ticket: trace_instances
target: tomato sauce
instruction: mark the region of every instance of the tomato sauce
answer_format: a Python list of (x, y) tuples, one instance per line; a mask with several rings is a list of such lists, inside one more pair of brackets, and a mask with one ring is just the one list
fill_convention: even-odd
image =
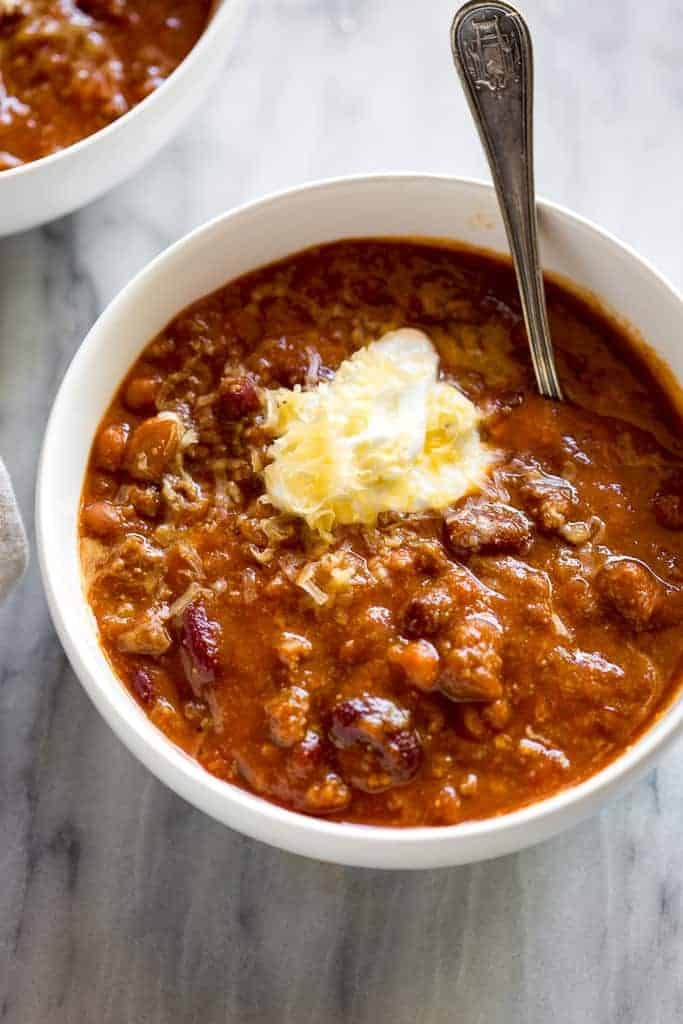
[[(537, 396), (514, 278), (509, 265), (485, 254), (417, 241), (357, 240), (310, 249), (238, 279), (184, 311), (146, 348), (115, 396), (95, 440), (83, 492), (81, 544), (85, 584), (107, 658), (157, 727), (217, 777), (297, 811), (338, 820), (391, 826), (446, 825), (508, 812), (586, 779), (624, 751), (671, 700), (681, 681), (681, 622), (683, 618), (683, 440), (674, 404), (621, 327), (556, 282), (547, 285), (550, 321), (566, 403)], [(484, 487), (441, 512), (382, 516), (372, 527), (344, 526), (326, 541), (264, 500), (263, 472), (270, 445), (263, 398), (271, 387), (316, 387), (358, 348), (403, 325), (424, 330), (439, 352), (442, 379), (463, 391), (482, 413), (481, 437), (497, 453)]]

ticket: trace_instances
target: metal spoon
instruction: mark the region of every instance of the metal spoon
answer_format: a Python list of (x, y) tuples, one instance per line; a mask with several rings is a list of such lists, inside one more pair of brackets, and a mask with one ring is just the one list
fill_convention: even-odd
[(505, 224), (518, 284), (537, 385), (542, 396), (562, 400), (548, 323), (542, 274), (539, 265), (533, 163), (532, 124), (533, 72), (531, 36), (521, 15), (507, 3), (474, 1), (465, 4), (456, 14), (450, 31), (453, 57), (487, 156)]

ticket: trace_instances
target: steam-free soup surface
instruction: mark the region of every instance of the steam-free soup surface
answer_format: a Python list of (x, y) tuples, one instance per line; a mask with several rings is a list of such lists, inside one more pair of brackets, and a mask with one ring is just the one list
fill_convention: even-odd
[[(625, 750), (670, 700), (681, 677), (680, 623), (683, 618), (683, 445), (671, 404), (618, 327), (554, 283), (548, 290), (550, 321), (567, 402), (562, 405), (536, 396), (513, 275), (507, 266), (483, 255), (413, 241), (347, 241), (303, 252), (233, 282), (179, 315), (146, 349), (117, 393), (95, 440), (83, 494), (81, 536), (84, 577), (104, 649), (116, 672), (157, 727), (216, 776), (297, 811), (344, 821), (399, 826), (446, 825), (507, 812), (585, 779)], [(403, 326), (422, 330), (438, 352), (441, 380), (462, 392), (478, 408), (481, 441), (494, 455), (482, 483), (445, 509), (383, 515), (372, 525), (335, 525), (327, 537), (274, 506), (265, 492), (264, 472), (272, 459), (271, 394), (277, 389), (315, 389), (360, 348)]]

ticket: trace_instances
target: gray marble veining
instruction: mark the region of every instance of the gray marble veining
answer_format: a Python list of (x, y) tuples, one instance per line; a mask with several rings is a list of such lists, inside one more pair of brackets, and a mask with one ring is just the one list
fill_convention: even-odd
[[(683, 1019), (683, 950), (680, 836), (683, 829), (682, 746), (672, 748), (655, 773), (602, 815), (550, 843), (486, 865), (418, 874), (347, 870), (294, 858), (231, 833), (194, 811), (152, 779), (109, 732), (76, 682), (50, 625), (35, 561), (24, 583), (0, 613), (0, 1015), (9, 1024), (137, 1024), (359, 1022), (498, 1024), (666, 1024)], [(49, 405), (69, 360), (93, 320), (120, 287), (155, 254), (201, 221), (253, 196), (310, 178), (389, 168), (485, 175), (483, 159), (449, 60), (448, 27), (454, 6), (444, 0), (254, 0), (237, 52), (202, 116), (137, 177), (79, 214), (44, 229), (0, 242), (0, 451), (11, 470), (30, 531), (36, 460)], [(683, 9), (677, 0), (594, 0), (526, 0), (525, 9), (537, 43), (537, 189), (615, 230), (682, 285)]]

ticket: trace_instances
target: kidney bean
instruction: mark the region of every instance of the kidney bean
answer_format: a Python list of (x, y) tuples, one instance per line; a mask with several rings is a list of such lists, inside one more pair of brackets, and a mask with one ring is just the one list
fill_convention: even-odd
[(356, 788), (369, 792), (378, 792), (409, 781), (418, 771), (422, 758), (422, 746), (417, 732), (411, 728), (411, 714), (388, 699), (366, 695), (340, 702), (331, 710), (329, 736), (338, 751), (343, 774)]
[(155, 694), (155, 688), (151, 677), (147, 671), (141, 668), (137, 668), (133, 674), (131, 682), (132, 687), (136, 695), (143, 704), (149, 704), (152, 700)]
[(202, 688), (215, 680), (219, 664), (219, 652), (220, 630), (218, 623), (208, 618), (205, 608), (200, 603), (194, 603), (187, 606), (183, 614), (181, 641), (181, 656), (188, 681), (197, 697), (201, 694)]
[(221, 411), (230, 420), (238, 420), (258, 410), (261, 404), (261, 400), (257, 389), (252, 379), (247, 376), (234, 376), (222, 378), (219, 389), (219, 399)]

